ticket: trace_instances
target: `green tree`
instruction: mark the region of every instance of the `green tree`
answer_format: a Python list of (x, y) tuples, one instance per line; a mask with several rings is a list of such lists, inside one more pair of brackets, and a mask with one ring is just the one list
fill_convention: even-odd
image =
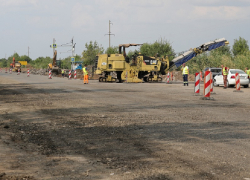
[(27, 61), (29, 63), (31, 60), (32, 62), (32, 59), (26, 55), (22, 55), (24, 56), (20, 56), (19, 60), (22, 61)]
[(156, 41), (152, 44), (147, 43), (143, 44), (140, 48), (140, 52), (144, 55), (149, 56), (155, 56), (157, 55), (162, 57), (163, 56), (168, 56), (170, 60), (173, 59), (174, 55), (175, 54), (173, 49), (170, 43), (166, 40), (160, 39), (162, 40)]
[(30, 63), (34, 68), (39, 69), (41, 68), (44, 69), (48, 68), (48, 64), (52, 62), (52, 59), (49, 57), (39, 57), (33, 61), (30, 61)]
[(94, 44), (91, 40), (89, 44), (87, 42), (85, 45), (86, 51), (85, 49), (82, 53), (82, 57), (84, 61), (84, 64), (91, 65), (93, 65), (95, 61), (95, 57), (99, 54), (103, 54), (104, 50), (102, 46), (101, 48), (95, 40)]
[(211, 51), (210, 52), (211, 55), (215, 55), (215, 56), (219, 54), (220, 55), (231, 55), (231, 53), (230, 46), (226, 45), (224, 46), (222, 46), (218, 48)]
[(117, 46), (113, 47), (109, 47), (106, 49), (105, 54), (115, 54), (119, 53), (119, 47)]
[(3, 58), (1, 59), (0, 60), (0, 66), (1, 68), (6, 67), (7, 67), (7, 59)]
[(234, 60), (235, 68), (236, 68), (240, 69), (245, 70), (246, 66), (249, 70), (250, 66), (250, 51), (248, 51), (244, 54), (242, 54), (235, 57)]
[(232, 49), (232, 51), (234, 56), (241, 55), (247, 52), (248, 50), (249, 52), (249, 48), (247, 40), (246, 40), (243, 38), (239, 37), (239, 39), (235, 39), (234, 42)]

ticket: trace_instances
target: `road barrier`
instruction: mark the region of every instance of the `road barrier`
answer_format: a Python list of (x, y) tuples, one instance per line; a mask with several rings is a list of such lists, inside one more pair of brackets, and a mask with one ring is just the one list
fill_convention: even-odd
[(213, 93), (213, 82), (212, 73), (210, 73), (210, 93)]
[(74, 74), (74, 79), (76, 79), (77, 74), (75, 69)]
[(236, 90), (233, 91), (235, 92), (244, 92), (240, 90), (240, 78), (239, 73), (236, 73), (235, 76), (235, 82)]
[(200, 70), (200, 81), (203, 81), (202, 76), (202, 72)]
[(236, 89), (237, 90), (239, 91), (240, 89), (240, 78), (239, 73), (236, 73), (235, 75)]
[(10, 68), (9, 73), (12, 74), (12, 68)]
[(27, 71), (27, 77), (29, 77), (29, 68)]
[(49, 79), (52, 79), (51, 72), (51, 70), (49, 70)]
[(195, 73), (195, 85), (194, 92), (195, 94), (199, 94), (200, 92), (200, 74), (199, 73)]
[(167, 78), (167, 83), (169, 83), (170, 77), (170, 73), (168, 71)]
[(210, 98), (210, 91), (211, 83), (210, 79), (211, 75), (210, 74), (211, 72), (210, 71), (206, 71), (204, 75), (204, 97), (206, 98)]
[(7, 68), (5, 68), (5, 73), (7, 73)]
[(18, 69), (18, 71), (17, 75), (20, 75), (20, 69)]
[(69, 78), (67, 79), (71, 80), (71, 70), (69, 70)]

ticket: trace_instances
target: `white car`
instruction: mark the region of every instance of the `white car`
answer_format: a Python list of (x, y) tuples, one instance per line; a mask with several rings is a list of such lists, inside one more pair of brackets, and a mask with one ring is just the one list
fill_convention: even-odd
[[(228, 73), (227, 80), (227, 87), (228, 87), (232, 86), (231, 87), (235, 86), (236, 82), (235, 81), (235, 75), (238, 71), (240, 78), (240, 85), (244, 87), (244, 88), (248, 88), (249, 86), (249, 76), (243, 71), (239, 69), (230, 69)], [(223, 78), (223, 76), (221, 72), (220, 75), (216, 75), (213, 80), (213, 85), (215, 86), (224, 85)]]

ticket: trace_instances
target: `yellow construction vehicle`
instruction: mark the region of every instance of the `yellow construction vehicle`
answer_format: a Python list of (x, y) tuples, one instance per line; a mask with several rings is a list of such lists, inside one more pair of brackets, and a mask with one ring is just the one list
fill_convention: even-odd
[[(123, 44), (119, 45), (119, 54), (104, 54), (97, 56), (95, 66), (96, 70), (95, 73), (100, 75), (99, 82), (125, 82), (123, 81), (130, 82), (158, 82), (162, 81), (161, 75), (165, 75), (170, 68), (175, 66), (178, 67), (189, 60), (202, 53), (206, 51), (210, 51), (217, 48), (228, 44), (228, 41), (223, 38), (217, 40), (206, 43), (196, 48), (190, 50), (182, 54), (171, 61), (168, 60), (168, 57), (164, 58), (158, 57), (151, 57), (142, 55), (139, 53), (135, 53), (130, 59), (126, 54), (125, 49), (131, 46), (139, 46), (143, 44)], [(116, 77), (112, 76), (113, 71), (116, 73)]]
[(52, 74), (56, 74), (57, 75), (61, 73), (61, 70), (59, 66), (57, 66), (56, 61), (57, 55), (57, 51), (56, 50), (54, 51), (53, 62), (48, 64), (48, 70), (51, 70)]
[(11, 67), (13, 72), (18, 72), (18, 68), (19, 69), (21, 73), (21, 63), (17, 62), (15, 62), (15, 57), (13, 57), (13, 61), (10, 65), (10, 69)]

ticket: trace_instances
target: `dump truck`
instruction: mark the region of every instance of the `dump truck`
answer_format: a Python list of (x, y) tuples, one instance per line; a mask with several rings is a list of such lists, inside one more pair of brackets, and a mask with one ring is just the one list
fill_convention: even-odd
[[(120, 83), (125, 81), (128, 82), (158, 82), (162, 81), (161, 75), (166, 75), (170, 68), (176, 67), (176, 68), (180, 66), (191, 59), (204, 52), (212, 50), (228, 44), (228, 41), (224, 38), (223, 38), (208, 42), (196, 48), (190, 50), (182, 54), (175, 58), (171, 61), (169, 61), (168, 57), (152, 57), (143, 55), (139, 53), (135, 53), (130, 59), (126, 54), (126, 48), (133, 46), (139, 46), (143, 44), (119, 44), (119, 52), (116, 54), (104, 54), (96, 56), (95, 65), (95, 69), (96, 69), (95, 73), (99, 75), (99, 82), (118, 82)], [(116, 77), (112, 76), (115, 71)]]

